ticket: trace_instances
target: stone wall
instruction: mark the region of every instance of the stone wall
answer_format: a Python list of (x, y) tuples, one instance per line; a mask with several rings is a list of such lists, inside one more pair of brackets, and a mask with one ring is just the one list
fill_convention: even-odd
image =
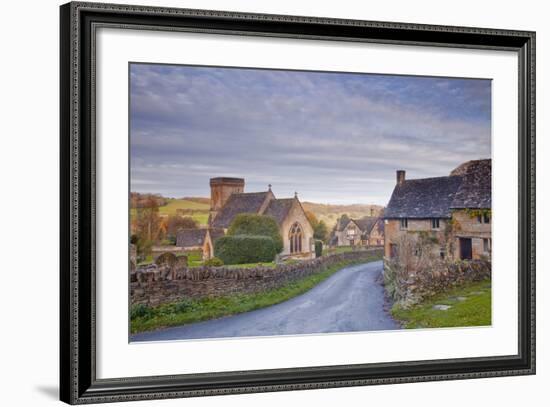
[(397, 262), (386, 260), (384, 271), (384, 281), (388, 295), (395, 301), (405, 307), (416, 304), (426, 298), (466, 283), (480, 281), (491, 278), (491, 262), (487, 260), (447, 261), (432, 263), (430, 267), (424, 270), (414, 273), (408, 274), (401, 271)]
[(143, 304), (150, 306), (155, 306), (184, 299), (199, 299), (207, 297), (217, 297), (234, 294), (248, 294), (278, 288), (289, 282), (324, 271), (329, 266), (344, 261), (369, 261), (373, 256), (382, 257), (382, 249), (367, 249), (331, 255), (290, 264), (281, 264), (274, 267), (261, 266), (249, 268), (215, 267), (199, 267), (189, 268), (177, 264), (173, 267), (165, 265), (152, 265), (140, 268), (135, 272), (130, 273), (130, 296), (132, 305)]

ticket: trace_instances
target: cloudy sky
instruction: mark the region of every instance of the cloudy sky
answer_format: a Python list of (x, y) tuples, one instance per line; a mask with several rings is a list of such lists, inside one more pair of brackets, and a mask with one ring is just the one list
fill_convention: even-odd
[(131, 191), (160, 193), (169, 197), (209, 196), (209, 178), (219, 176), (244, 177), (246, 192), (263, 191), (271, 183), (276, 197), (290, 197), (297, 191), (301, 200), (323, 203), (366, 203), (387, 204), (394, 186), (396, 169), (407, 170), (407, 179), (446, 175), (463, 161), (491, 157), (491, 81), (486, 80), (338, 73), (130, 64), (130, 123)]

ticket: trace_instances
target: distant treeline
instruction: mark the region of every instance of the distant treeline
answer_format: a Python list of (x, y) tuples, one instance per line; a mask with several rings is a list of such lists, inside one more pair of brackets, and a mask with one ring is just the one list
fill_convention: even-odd
[(150, 207), (153, 205), (160, 206), (164, 206), (168, 203), (168, 199), (159, 194), (152, 194), (148, 193), (144, 194), (143, 193), (131, 192), (130, 197), (130, 204), (131, 208), (141, 208)]

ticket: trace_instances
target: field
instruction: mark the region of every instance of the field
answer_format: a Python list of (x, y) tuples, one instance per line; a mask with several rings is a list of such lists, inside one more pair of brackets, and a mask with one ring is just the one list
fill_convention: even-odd
[[(167, 204), (163, 206), (159, 206), (159, 215), (166, 216), (175, 215), (179, 209), (186, 211), (185, 215), (190, 216), (202, 225), (206, 225), (208, 221), (209, 211), (210, 205), (206, 203), (202, 202), (198, 199), (191, 198), (189, 199), (183, 199), (167, 198)], [(131, 210), (131, 216), (135, 215), (137, 209), (133, 208)]]
[[(383, 208), (376, 205), (365, 205), (361, 204), (341, 205), (323, 204), (308, 202), (302, 202), (303, 206), (306, 211), (310, 211), (314, 213), (318, 220), (323, 220), (327, 225), (330, 231), (334, 226), (338, 218), (343, 214), (347, 214), (350, 218), (359, 218), (365, 216), (378, 215)], [(209, 211), (210, 206), (209, 202), (209, 198), (199, 197), (180, 198), (182, 199), (170, 198), (167, 199), (167, 204), (159, 207), (159, 214), (162, 216), (175, 215), (178, 210), (184, 210), (185, 214), (193, 218), (202, 225), (206, 225), (208, 221)], [(135, 213), (135, 209), (131, 209), (132, 217)]]
[(169, 198), (167, 205), (159, 207), (159, 213), (162, 215), (175, 215), (178, 209), (204, 211), (207, 215), (210, 206), (209, 204), (201, 203), (189, 200)]

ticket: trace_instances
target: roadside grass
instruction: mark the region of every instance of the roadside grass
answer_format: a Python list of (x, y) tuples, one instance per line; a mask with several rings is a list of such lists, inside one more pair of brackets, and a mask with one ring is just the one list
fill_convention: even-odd
[[(391, 313), (393, 317), (401, 322), (405, 328), (428, 328), (451, 327), (487, 326), (491, 325), (491, 280), (485, 280), (480, 282), (470, 283), (431, 297), (416, 305), (408, 309), (404, 309), (396, 305), (392, 308)], [(451, 308), (444, 310), (433, 309), (435, 305), (449, 305)]]
[(236, 269), (247, 268), (251, 268), (259, 266), (274, 268), (276, 266), (275, 262), (259, 262), (255, 263), (238, 264), (232, 265), (225, 265), (224, 267), (232, 269), (232, 268)]
[(203, 265), (202, 253), (199, 249), (198, 251), (191, 251), (184, 254), (182, 254), (187, 256), (187, 263), (188, 267), (198, 267)]
[(324, 246), (323, 251), (323, 255), (334, 254), (349, 252), (353, 251), (353, 247), (351, 246), (339, 246), (331, 248), (326, 248), (328, 247)]
[(380, 260), (381, 256), (372, 256), (366, 261), (343, 261), (331, 266), (324, 271), (287, 284), (277, 289), (251, 294), (242, 294), (197, 300), (183, 299), (177, 302), (162, 305), (155, 307), (149, 307), (141, 305), (133, 306), (131, 310), (131, 333), (135, 333), (154, 330), (172, 326), (177, 326), (246, 312), (283, 302), (304, 293), (323, 281), (342, 268), (352, 265)]

